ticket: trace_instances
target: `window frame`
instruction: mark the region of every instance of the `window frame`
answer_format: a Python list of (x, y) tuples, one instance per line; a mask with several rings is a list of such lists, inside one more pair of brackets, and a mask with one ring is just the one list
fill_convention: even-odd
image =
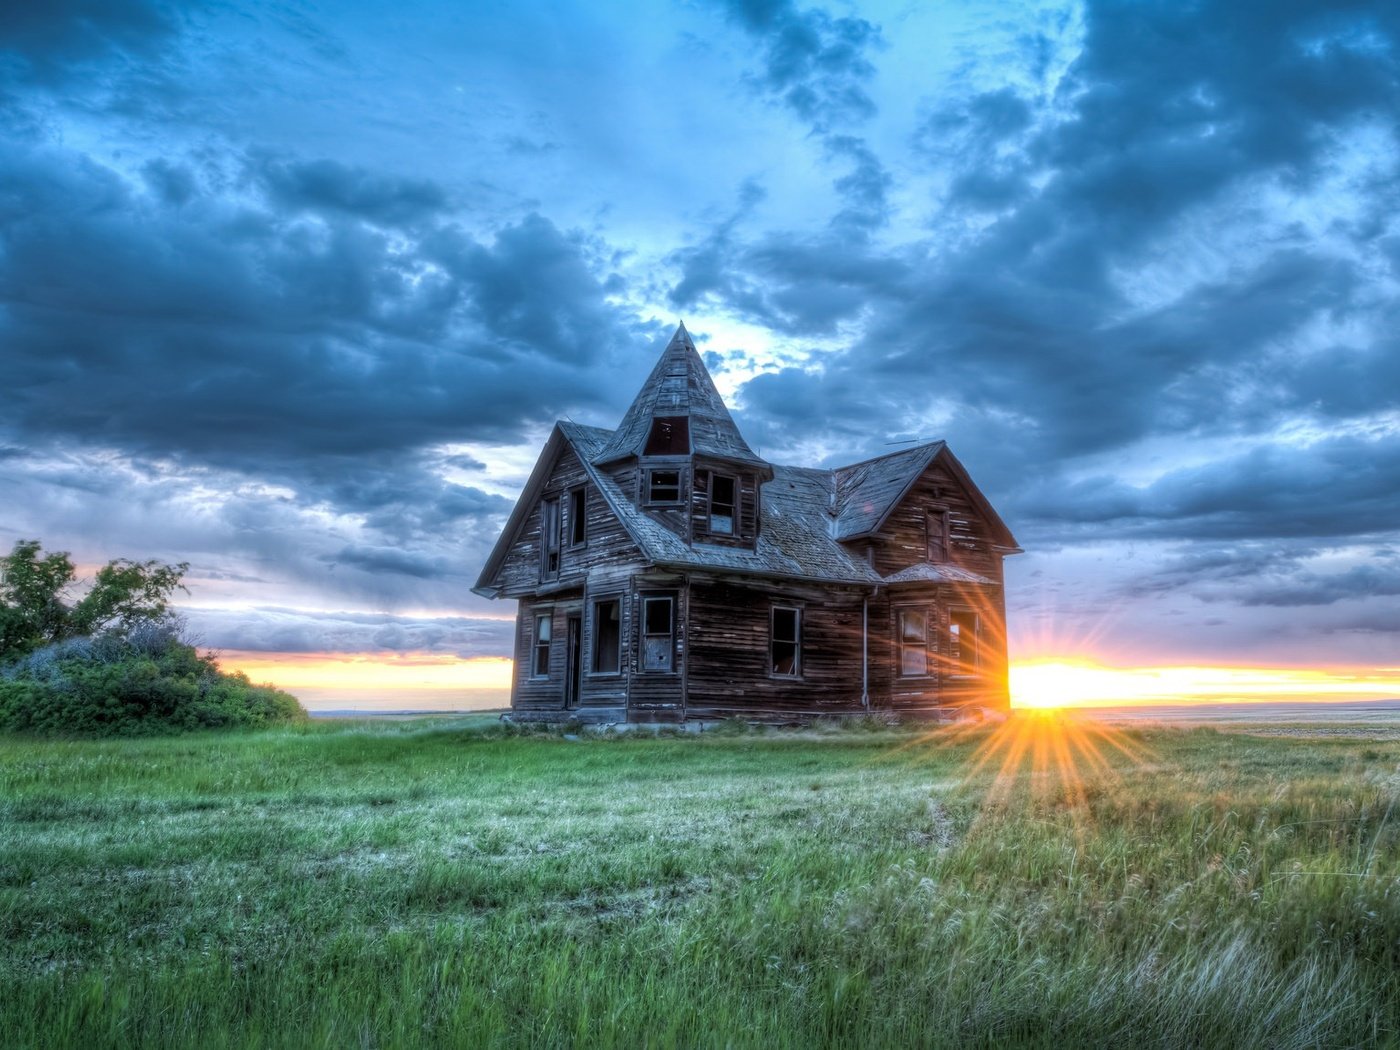
[[(706, 531), (712, 535), (736, 539), (739, 535), (739, 525), (738, 514), (739, 510), (740, 488), (738, 476), (710, 470), (706, 493)], [(730, 527), (728, 531), (717, 530), (714, 525), (715, 490), (716, 482), (721, 479), (728, 481), (732, 487), (732, 500), (729, 506), (729, 516)]]
[(577, 549), (586, 546), (588, 541), (587, 516), (587, 484), (571, 486), (567, 491), (568, 507), (567, 545), (569, 549)]
[[(948, 658), (949, 676), (956, 678), (975, 678), (981, 674), (981, 617), (977, 610), (966, 606), (956, 606), (949, 609), (947, 633), (948, 637)], [(972, 623), (971, 642), (964, 638), (958, 620), (959, 616), (971, 618)]]
[[(640, 641), (640, 672), (650, 674), (676, 674), (676, 658), (675, 647), (677, 604), (676, 594), (658, 592), (641, 594), (641, 614), (638, 625)], [(653, 602), (665, 602), (669, 606), (667, 631), (663, 633), (651, 631), (648, 604)], [(666, 638), (666, 667), (653, 667), (648, 664), (648, 643), (652, 638)]]
[[(644, 480), (646, 498), (645, 502), (647, 506), (664, 507), (674, 507), (683, 505), (685, 484), (683, 467), (678, 466), (659, 466), (646, 468)], [(675, 497), (671, 499), (654, 499), (654, 476), (659, 473), (667, 473), (676, 475)]]
[[(558, 495), (542, 498), (540, 505), (540, 578), (542, 582), (558, 580), (562, 564), (562, 510), (561, 501)], [(551, 515), (553, 519), (552, 528), (550, 520)], [(551, 555), (554, 561), (551, 566)]]
[[(934, 665), (931, 643), (935, 621), (932, 609), (927, 606), (910, 605), (896, 608), (895, 629), (897, 668), (896, 677), (902, 679), (932, 678)], [(905, 616), (920, 616), (923, 621), (922, 638), (916, 642), (905, 638)], [(905, 669), (905, 653), (917, 647), (923, 658), (923, 671), (912, 672)]]
[[(928, 508), (925, 518), (925, 553), (927, 561), (934, 564), (944, 564), (951, 560), (952, 542), (950, 516), (947, 509)], [(940, 556), (935, 557), (935, 542), (940, 546)], [(937, 527), (935, 539), (935, 522)]]
[[(623, 627), (624, 605), (621, 594), (613, 594), (593, 598), (590, 603), (588, 674), (592, 676), (607, 677), (620, 677), (623, 670)], [(600, 669), (600, 607), (613, 603), (617, 609), (616, 656), (616, 668), (609, 670)]]
[[(803, 623), (805, 610), (803, 606), (794, 603), (774, 602), (770, 605), (769, 643), (769, 654), (768, 665), (769, 677), (786, 680), (800, 680), (803, 676)], [(794, 613), (794, 636), (792, 640), (782, 639), (782, 644), (792, 644), (794, 648), (793, 659), (793, 669), (790, 673), (777, 670), (776, 647), (780, 640), (776, 637), (776, 620), (779, 611)]]
[[(546, 680), (551, 677), (550, 663), (551, 659), (553, 608), (543, 612), (536, 611), (534, 615), (534, 632), (531, 642), (531, 651), (530, 678), (536, 680)], [(548, 637), (542, 640), (541, 625), (548, 626)], [(540, 660), (542, 654), (544, 659), (544, 670), (540, 671)]]
[[(657, 416), (653, 417), (643, 449), (643, 456), (687, 456), (691, 455), (690, 416)], [(658, 449), (655, 444), (660, 428), (669, 425), (672, 429), (672, 435), (665, 449)], [(683, 448), (676, 448), (677, 441), (674, 436), (675, 431), (680, 431)]]

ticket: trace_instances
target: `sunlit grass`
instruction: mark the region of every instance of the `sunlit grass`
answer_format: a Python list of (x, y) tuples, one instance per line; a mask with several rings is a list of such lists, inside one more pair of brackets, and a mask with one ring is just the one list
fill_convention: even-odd
[(335, 725), (261, 734), (127, 742), (0, 742), (0, 1045), (23, 1046), (848, 1046), (971, 1045), (1337, 1046), (1395, 1043), (1400, 1026), (1400, 842), (1393, 813), (1400, 794), (1400, 742), (1261, 738), (1208, 731), (1114, 731), (1073, 718), (1045, 714), (988, 726), (752, 732), (736, 725), (696, 738), (565, 739), (562, 735), (513, 735), (485, 722)]

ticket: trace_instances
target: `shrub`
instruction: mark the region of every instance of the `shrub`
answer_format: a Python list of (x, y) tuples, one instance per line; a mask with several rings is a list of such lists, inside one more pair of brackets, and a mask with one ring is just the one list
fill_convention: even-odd
[(269, 686), (252, 684), (242, 672), (221, 672), (214, 658), (179, 640), (173, 627), (151, 625), (120, 635), (73, 638), (40, 648), (0, 671), (0, 730), (52, 735), (97, 736), (132, 736), (210, 728), (257, 727), (305, 719), (307, 715), (294, 696)]

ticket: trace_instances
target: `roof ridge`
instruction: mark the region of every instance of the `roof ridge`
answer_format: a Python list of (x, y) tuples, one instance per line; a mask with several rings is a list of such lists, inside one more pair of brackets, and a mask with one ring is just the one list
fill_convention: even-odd
[(940, 445), (946, 445), (946, 439), (935, 439), (935, 440), (897, 450), (832, 468), (833, 471), (847, 470), (911, 452), (928, 449)]

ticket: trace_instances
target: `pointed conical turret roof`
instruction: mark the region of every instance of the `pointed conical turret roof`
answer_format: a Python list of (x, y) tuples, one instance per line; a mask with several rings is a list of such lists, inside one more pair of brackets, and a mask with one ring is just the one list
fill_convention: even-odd
[(643, 454), (655, 418), (689, 417), (690, 453), (761, 466), (768, 466), (748, 446), (737, 427), (682, 322), (613, 435), (593, 462), (601, 464)]

